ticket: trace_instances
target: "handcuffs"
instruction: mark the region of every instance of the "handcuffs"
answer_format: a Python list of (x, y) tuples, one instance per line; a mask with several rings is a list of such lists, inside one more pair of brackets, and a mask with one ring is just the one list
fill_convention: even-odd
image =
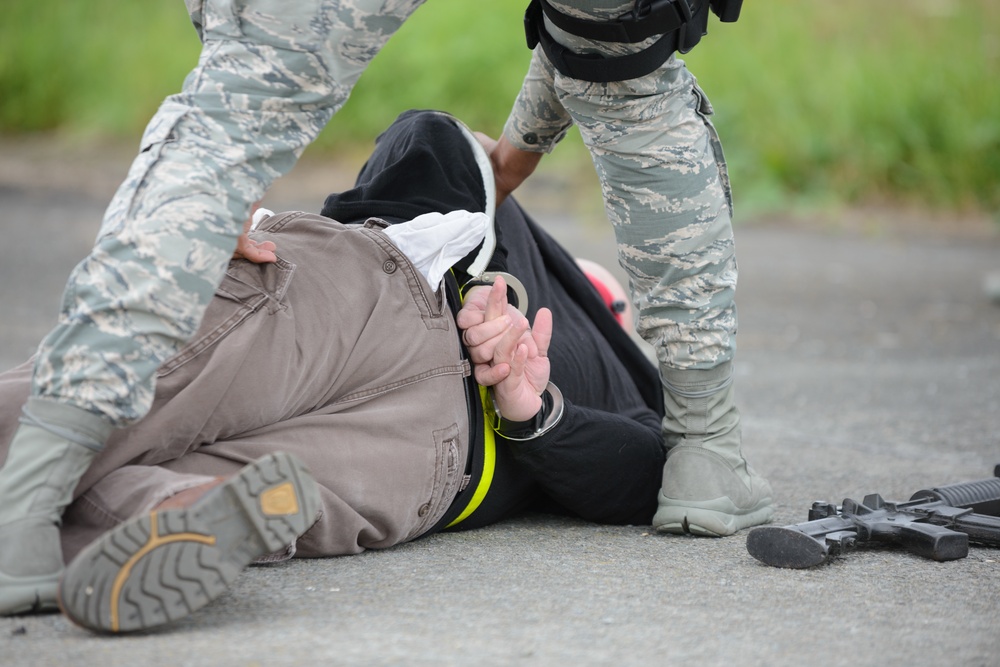
[[(559, 423), (564, 412), (564, 402), (562, 393), (555, 384), (549, 381), (541, 396), (542, 406), (533, 418), (525, 421), (513, 421), (504, 419), (493, 395), (492, 387), (487, 389), (492, 405), (492, 426), (495, 432), (507, 440), (520, 441), (528, 441), (539, 437), (551, 430)], [(515, 294), (517, 310), (527, 317), (528, 298), (526, 290), (520, 280), (506, 272), (483, 272), (464, 286), (492, 285), (498, 277), (502, 277), (507, 285)]]
[(490, 396), (493, 401), (494, 415), (496, 419), (493, 425), (494, 430), (505, 439), (515, 441), (529, 441), (539, 437), (553, 429), (560, 421), (564, 412), (564, 402), (562, 394), (556, 385), (549, 381), (541, 396), (542, 400), (542, 406), (536, 415), (529, 420), (517, 422), (504, 419), (501, 414), (490, 390)]

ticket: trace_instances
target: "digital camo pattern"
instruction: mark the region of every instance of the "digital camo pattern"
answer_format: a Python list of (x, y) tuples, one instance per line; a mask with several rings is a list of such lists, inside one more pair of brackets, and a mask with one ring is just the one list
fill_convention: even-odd
[[(731, 222), (731, 193), (721, 145), (708, 117), (712, 111), (707, 100), (682, 61), (672, 57), (658, 70), (642, 78), (605, 84), (577, 81), (556, 72), (540, 48), (536, 48), (523, 86), (504, 131), (509, 141), (522, 150), (549, 151), (574, 121), (590, 151), (602, 186), (607, 214), (614, 228), (620, 260), (629, 277), (639, 333), (655, 348), (662, 368), (708, 370), (732, 359), (735, 345), (736, 313), (734, 301), (737, 273)], [(566, 13), (582, 17), (604, 18), (619, 15), (633, 3), (616, 0), (551, 3)], [(575, 51), (617, 54), (636, 50), (644, 45), (608, 44), (571, 36), (547, 22), (552, 38)]]
[(74, 270), (64, 296), (59, 323), (40, 346), (35, 368), (33, 394), (102, 414), (118, 427), (144, 417), (152, 401), (156, 369), (195, 333), (203, 313), (223, 275), (250, 209), (276, 178), (288, 172), (302, 152), (346, 100), (351, 88), (373, 57), (423, 0), (240, 0), (187, 0), (186, 4), (203, 43), (202, 55), (179, 93), (166, 99), (146, 129), (139, 154), (106, 212), (93, 252)]

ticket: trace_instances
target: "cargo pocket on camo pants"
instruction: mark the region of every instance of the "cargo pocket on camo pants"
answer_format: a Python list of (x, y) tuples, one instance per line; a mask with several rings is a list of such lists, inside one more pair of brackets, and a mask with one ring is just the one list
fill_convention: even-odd
[(710, 118), (714, 114), (714, 110), (704, 91), (695, 83), (692, 90), (698, 99), (697, 111), (706, 125), (719, 173), (720, 180), (728, 205), (730, 217), (734, 216), (732, 192), (728, 168), (720, 138), (716, 129)]

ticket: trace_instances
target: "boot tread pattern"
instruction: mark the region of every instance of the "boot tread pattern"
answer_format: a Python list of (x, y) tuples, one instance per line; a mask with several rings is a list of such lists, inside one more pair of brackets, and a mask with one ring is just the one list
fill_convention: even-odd
[[(278, 453), (261, 459), (207, 494), (189, 508), (168, 510), (133, 519), (114, 529), (83, 551), (69, 566), (60, 589), (60, 604), (69, 618), (84, 627), (103, 632), (126, 632), (150, 628), (183, 618), (222, 595), (245, 567), (257, 558), (287, 546), (313, 524), (319, 507), (318, 487), (300, 463), (290, 455)], [(294, 495), (294, 504), (286, 496), (278, 505), (286, 509), (295, 504), (296, 513), (269, 513), (260, 496), (277, 488), (280, 496)]]

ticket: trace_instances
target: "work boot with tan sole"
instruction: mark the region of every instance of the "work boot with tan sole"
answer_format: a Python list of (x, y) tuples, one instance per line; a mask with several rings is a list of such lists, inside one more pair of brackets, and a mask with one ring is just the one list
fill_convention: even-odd
[(210, 489), (187, 507), (162, 509), (128, 520), (84, 549), (68, 566), (59, 588), (59, 605), (74, 623), (98, 632), (123, 633), (153, 628), (185, 617), (220, 597), (251, 562), (289, 546), (317, 520), (320, 504), (319, 487), (299, 460), (288, 453), (273, 453), (245, 467), (240, 473)]

